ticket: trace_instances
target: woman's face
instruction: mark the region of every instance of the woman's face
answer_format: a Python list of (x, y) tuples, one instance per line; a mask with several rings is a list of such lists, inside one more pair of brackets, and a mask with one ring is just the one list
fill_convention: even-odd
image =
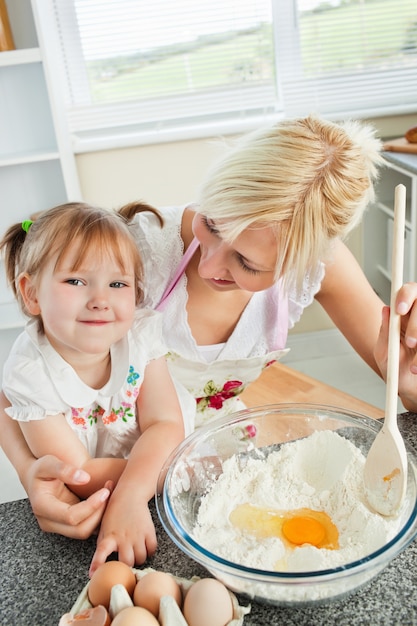
[(219, 233), (215, 222), (197, 213), (193, 221), (193, 233), (200, 242), (201, 256), (198, 268), (199, 276), (214, 289), (220, 291), (228, 291), (238, 289), (253, 292), (265, 290), (275, 283), (275, 270), (277, 259), (277, 241), (271, 226), (244, 230), (231, 244), (224, 241)]

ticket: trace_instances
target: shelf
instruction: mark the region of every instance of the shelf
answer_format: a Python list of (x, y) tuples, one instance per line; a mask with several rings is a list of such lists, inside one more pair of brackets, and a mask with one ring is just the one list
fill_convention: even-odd
[(33, 150), (33, 151), (11, 154), (6, 157), (0, 157), (0, 167), (14, 166), (19, 165), (57, 160), (60, 156), (58, 151), (51, 151)]
[[(36, 4), (33, 0), (6, 0), (16, 50), (0, 52), (0, 191), (1, 195), (0, 230), (2, 234), (13, 224), (28, 219), (34, 213), (81, 197), (75, 161), (64, 113), (62, 94), (60, 68), (52, 63), (47, 63), (46, 46), (50, 55), (50, 38), (38, 36), (38, 26), (34, 18), (33, 10)], [(11, 289), (7, 286), (3, 263), (0, 259), (0, 329), (23, 328), (27, 319), (21, 312)], [(48, 3), (41, 0), (39, 5), (43, 7)]]
[(39, 48), (29, 48), (27, 49), (23, 49), (10, 51), (6, 51), (0, 52), (0, 67), (6, 67), (14, 65), (22, 65), (32, 63), (41, 62), (41, 53)]

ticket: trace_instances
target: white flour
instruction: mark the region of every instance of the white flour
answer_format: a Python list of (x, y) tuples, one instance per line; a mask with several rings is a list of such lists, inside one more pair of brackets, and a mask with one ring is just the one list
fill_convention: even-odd
[[(387, 519), (370, 511), (366, 504), (363, 486), (363, 471), (365, 459), (360, 450), (350, 442), (333, 431), (320, 431), (307, 438), (285, 444), (277, 451), (272, 452), (266, 459), (233, 456), (224, 463), (223, 472), (209, 493), (203, 498), (193, 535), (201, 545), (216, 554), (230, 561), (265, 570), (310, 571), (331, 568), (359, 559), (379, 548), (395, 535), (401, 524), (401, 517)], [(278, 537), (259, 539), (249, 532), (237, 530), (229, 521), (229, 515), (237, 506), (246, 503), (270, 510), (282, 511), (306, 508), (326, 512), (339, 530), (339, 549), (325, 549), (307, 545), (288, 549)]]

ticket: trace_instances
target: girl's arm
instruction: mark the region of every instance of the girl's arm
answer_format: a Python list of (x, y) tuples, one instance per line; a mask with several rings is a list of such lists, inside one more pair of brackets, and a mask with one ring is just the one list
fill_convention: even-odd
[[(389, 310), (375, 293), (353, 255), (342, 242), (336, 240), (333, 257), (326, 266), (326, 273), (320, 291), (316, 296), (317, 301), (322, 305), (332, 320), (356, 351), (377, 374), (385, 379), (388, 348), (388, 332)], [(400, 362), (399, 394), (405, 406), (410, 410), (417, 410), (417, 356), (416, 343), (413, 337), (417, 337), (417, 284), (403, 286), (397, 297), (397, 312), (402, 315), (402, 330)]]
[(133, 447), (126, 467), (111, 497), (102, 521), (96, 549), (90, 568), (90, 576), (111, 552), (117, 551), (119, 559), (132, 566), (143, 562), (156, 548), (156, 535), (148, 507), (148, 503), (155, 493), (158, 476), (167, 457), (184, 437), (183, 419), (177, 395), (164, 357), (150, 361), (146, 368), (144, 379), (137, 401), (138, 421), (141, 435)]
[(85, 484), (73, 486), (75, 494), (84, 498), (91, 495), (110, 481), (116, 484), (127, 463), (124, 459), (104, 458), (91, 458), (87, 450), (67, 422), (63, 414), (57, 415), (49, 415), (40, 420), (35, 420), (19, 422), (23, 435), (34, 457), (38, 458), (47, 455), (54, 455), (64, 462), (76, 466), (89, 474), (90, 480)]
[(107, 486), (90, 496), (87, 500), (82, 502), (66, 485), (74, 486), (88, 483), (90, 476), (73, 465), (64, 463), (54, 456), (49, 456), (36, 459), (28, 447), (18, 423), (10, 418), (4, 411), (10, 404), (5, 396), (1, 391), (0, 396), (0, 445), (16, 470), (20, 480), (30, 500), (31, 506), (41, 529), (47, 532), (57, 533), (71, 538), (82, 539), (89, 537), (96, 529), (102, 517), (110, 492)]

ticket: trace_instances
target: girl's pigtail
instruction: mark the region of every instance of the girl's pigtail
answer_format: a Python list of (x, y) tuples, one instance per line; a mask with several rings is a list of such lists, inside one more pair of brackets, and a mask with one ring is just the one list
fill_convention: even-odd
[(157, 209), (146, 203), (142, 201), (136, 201), (123, 206), (116, 212), (120, 215), (129, 223), (131, 222), (136, 214), (142, 212), (151, 212), (158, 218), (161, 228), (164, 223), (162, 216)]
[(4, 255), (6, 276), (8, 283), (11, 287), (16, 298), (18, 294), (17, 290), (16, 279), (20, 272), (20, 261), (22, 248), (27, 236), (27, 234), (32, 222), (28, 220), (25, 222), (15, 224), (8, 229), (0, 242), (0, 252)]

